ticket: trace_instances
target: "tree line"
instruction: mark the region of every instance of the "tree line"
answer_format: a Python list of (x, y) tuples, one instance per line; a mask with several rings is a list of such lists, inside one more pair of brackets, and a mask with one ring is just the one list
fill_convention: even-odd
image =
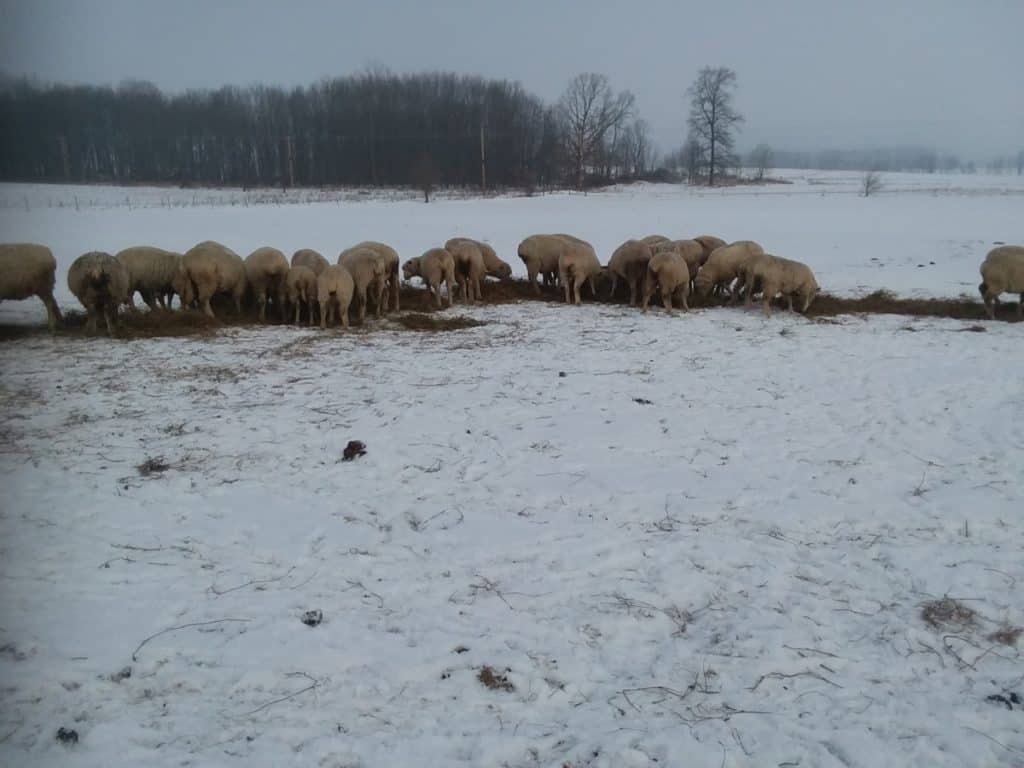
[(593, 184), (647, 173), (654, 158), (646, 122), (637, 117), (632, 93), (614, 93), (604, 75), (588, 74), (575, 77), (557, 104), (547, 104), (515, 82), (447, 73), (396, 74), (385, 71), (367, 71), (292, 89), (265, 86), (231, 87), (166, 94), (149, 82), (128, 81), (114, 87), (79, 85), (40, 85), (24, 79), (0, 81), (0, 179), (11, 180), (261, 186), (383, 185), (517, 187)]

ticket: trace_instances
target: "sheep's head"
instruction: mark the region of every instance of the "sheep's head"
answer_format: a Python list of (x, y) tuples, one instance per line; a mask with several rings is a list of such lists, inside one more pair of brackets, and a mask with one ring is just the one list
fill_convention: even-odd
[(987, 283), (981, 282), (978, 287), (979, 292), (983, 298), (985, 297), (988, 289)]
[(192, 282), (187, 273), (183, 267), (179, 267), (171, 281), (171, 286), (173, 290), (179, 297), (182, 307), (188, 307), (195, 299)]
[(512, 275), (512, 270), (510, 265), (506, 262), (502, 261), (493, 272), (498, 277), (503, 280), (511, 279)]
[(403, 278), (406, 280), (410, 280), (411, 278), (420, 274), (420, 258), (416, 257), (408, 260), (403, 264), (402, 272), (403, 270)]
[(695, 289), (701, 297), (706, 297), (709, 295), (714, 284), (709, 275), (703, 270), (699, 270), (694, 280)]

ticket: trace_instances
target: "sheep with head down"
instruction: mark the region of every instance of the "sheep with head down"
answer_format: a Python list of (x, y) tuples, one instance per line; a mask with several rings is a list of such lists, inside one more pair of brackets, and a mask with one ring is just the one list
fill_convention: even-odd
[(659, 243), (668, 242), (671, 238), (658, 234), (653, 234), (641, 238), (641, 242), (646, 244), (652, 248)]
[(86, 310), (87, 314), (86, 331), (94, 333), (97, 329), (97, 318), (101, 313), (104, 317), (109, 335), (113, 336), (117, 325), (119, 305), (128, 303), (128, 298), (130, 282), (127, 270), (122, 263), (109, 253), (93, 251), (78, 257), (69, 268), (67, 279), (69, 288)]
[[(390, 311), (396, 311), (400, 310), (400, 287), (399, 272), (400, 260), (397, 251), (391, 247), (383, 243), (375, 241), (364, 241), (344, 251), (339, 257), (338, 264), (342, 263), (340, 258), (347, 253), (359, 250), (367, 250), (373, 253), (381, 263), (385, 274), (379, 299), (383, 301), (389, 292), (390, 294)], [(387, 305), (378, 311), (378, 317), (384, 309), (389, 309)], [(377, 300), (378, 296), (372, 297)]]
[(451, 253), (445, 248), (431, 248), (421, 256), (407, 260), (403, 265), (403, 278), (408, 281), (417, 276), (423, 280), (427, 287), (428, 292), (433, 294), (438, 308), (442, 308), (441, 287), (442, 282), (447, 286), (448, 305), (452, 307), (455, 278), (455, 261)]
[(613, 300), (619, 279), (624, 280), (629, 289), (630, 305), (638, 305), (642, 294), (642, 287), (648, 263), (653, 255), (651, 247), (642, 240), (627, 240), (614, 251), (607, 266), (607, 273), (610, 277), (611, 291), (610, 295)]
[(703, 245), (695, 240), (684, 239), (680, 240), (672, 240), (659, 243), (652, 247), (653, 254), (669, 251), (676, 253), (681, 256), (688, 265), (691, 281), (694, 280), (701, 265), (701, 261), (704, 251)]
[(227, 294), (234, 300), (236, 313), (241, 314), (242, 302), (247, 286), (245, 265), (240, 256), (230, 249), (214, 241), (203, 241), (187, 251), (182, 257), (178, 272), (172, 284), (181, 301), (182, 309), (196, 304), (208, 317), (215, 318), (210, 302), (216, 294)]
[(662, 305), (670, 314), (673, 310), (673, 298), (678, 298), (681, 302), (684, 310), (689, 310), (688, 301), (691, 269), (689, 265), (681, 254), (671, 249), (662, 249), (652, 256), (646, 267), (642, 307), (646, 313), (651, 296), (657, 291), (660, 293)]
[(456, 282), (460, 288), (462, 297), (465, 302), (470, 303), (482, 300), (481, 285), (486, 271), (481, 251), (474, 241), (464, 240), (451, 241), (451, 248), (446, 248), (451, 254), (454, 261)]
[(745, 305), (750, 308), (753, 295), (758, 288), (763, 292), (763, 311), (765, 316), (771, 316), (770, 303), (776, 296), (781, 294), (786, 298), (789, 310), (794, 311), (793, 298), (797, 298), (801, 313), (805, 312), (813, 301), (820, 289), (812, 271), (806, 264), (768, 254), (759, 254), (751, 258), (742, 268), (747, 287)]
[(139, 292), (150, 310), (160, 309), (170, 309), (173, 293), (173, 280), (180, 267), (181, 254), (149, 246), (136, 246), (121, 250), (115, 256), (125, 267), (129, 276), (129, 295), (128, 304), (134, 309), (134, 293)]
[(39, 297), (46, 309), (49, 330), (55, 331), (62, 318), (53, 294), (55, 283), (56, 262), (50, 249), (42, 245), (27, 243), (16, 243), (12, 244), (0, 244), (0, 300), (21, 300), (34, 296)]
[(540, 295), (540, 288), (536, 281), (536, 276), (541, 275), (546, 286), (554, 282), (554, 277), (558, 272), (558, 258), (566, 247), (566, 240), (556, 235), (539, 234), (526, 237), (518, 246), (517, 253), (527, 269), (528, 281), (531, 285), (535, 294)]
[(475, 244), (481, 253), (486, 274), (501, 280), (507, 280), (511, 278), (512, 274), (511, 266), (506, 262), (498, 257), (493, 247), (486, 243), (469, 238), (457, 237), (448, 240), (444, 246), (450, 253), (455, 244), (460, 241), (467, 241)]
[(282, 321), (285, 320), (284, 309), (284, 301), (286, 294), (286, 283), (289, 267), (287, 259), (280, 250), (270, 247), (261, 247), (252, 252), (245, 260), (245, 271), (249, 286), (255, 297), (259, 311), (259, 322), (266, 322), (266, 305), (269, 299), (273, 300)]
[[(694, 280), (695, 288), (700, 295), (706, 297), (715, 289), (730, 288), (741, 272), (744, 264), (754, 256), (764, 253), (763, 248), (754, 241), (737, 241), (737, 242), (715, 249), (706, 262), (699, 270)], [(730, 296), (730, 303), (734, 302), (738, 294), (734, 289)]]
[[(320, 313), (320, 327), (325, 330), (334, 319), (339, 319), (343, 328), (349, 328), (348, 312), (355, 289), (355, 281), (346, 267), (342, 265), (328, 265), (316, 278), (316, 287)], [(382, 272), (382, 267), (371, 255), (349, 259), (362, 267)], [(361, 320), (365, 318), (365, 289), (362, 304)]]
[(338, 265), (345, 268), (353, 281), (353, 299), (359, 300), (359, 321), (365, 323), (368, 301), (372, 297), (376, 302), (376, 313), (378, 318), (383, 316), (388, 275), (387, 267), (377, 252), (369, 248), (349, 248), (339, 256)]
[(299, 325), (302, 307), (306, 307), (308, 323), (313, 324), (314, 310), (318, 303), (317, 274), (308, 266), (298, 265), (290, 267), (286, 277), (286, 307), (294, 307), (294, 323)]
[(290, 262), (292, 267), (302, 266), (311, 269), (315, 275), (319, 275), (329, 264), (326, 258), (316, 251), (312, 249), (300, 249), (295, 251)]
[(715, 249), (727, 245), (726, 241), (717, 237), (709, 235), (701, 235), (691, 239), (700, 243), (703, 249), (703, 253), (700, 262), (701, 267), (706, 263), (711, 254)]
[(1003, 292), (1019, 293), (1017, 312), (1018, 318), (1024, 318), (1024, 246), (999, 246), (989, 252), (980, 268), (983, 281), (979, 286), (986, 312), (991, 320), (995, 318), (994, 306)]
[(559, 278), (565, 292), (565, 299), (567, 303), (581, 304), (581, 288), (584, 283), (589, 281), (592, 296), (596, 298), (597, 294), (596, 281), (604, 272), (593, 247), (588, 243), (577, 238), (562, 236), (567, 245), (558, 258)]

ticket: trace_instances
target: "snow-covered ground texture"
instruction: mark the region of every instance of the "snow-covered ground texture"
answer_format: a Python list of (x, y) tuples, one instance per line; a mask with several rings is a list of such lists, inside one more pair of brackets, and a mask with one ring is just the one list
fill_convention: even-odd
[[(519, 276), (526, 272), (515, 251), (522, 238), (538, 232), (568, 232), (591, 241), (603, 263), (625, 239), (656, 233), (679, 238), (711, 233), (727, 240), (754, 239), (770, 252), (811, 264), (824, 291), (853, 296), (884, 288), (905, 296), (977, 296), (978, 266), (996, 242), (1024, 243), (1024, 177), (923, 174), (883, 174), (884, 191), (867, 199), (856, 194), (862, 173), (781, 170), (777, 175), (793, 183), (708, 189), (673, 185), (637, 184), (584, 194), (565, 192), (532, 196), (508, 195), (482, 199), (439, 198), (426, 205), (410, 191), (329, 190), (186, 190), (167, 188), (0, 184), (0, 237), (4, 242), (29, 241), (49, 245), (58, 260), (57, 300), (63, 306), (77, 306), (66, 285), (66, 270), (77, 256), (89, 250), (115, 251), (142, 243), (183, 252), (203, 239), (219, 240), (243, 256), (269, 244), (290, 254), (300, 248), (315, 248), (333, 261), (341, 250), (361, 240), (381, 240), (394, 246), (404, 260), (459, 234), (489, 241)], [(45, 315), (41, 303), (0, 303), (0, 322), (41, 321)]]
[[(212, 337), (129, 341), (36, 335), (0, 345), (0, 647), (0, 764), (12, 766), (552, 766), (619, 768), (623, 766), (1024, 766), (1024, 670), (1012, 628), (1024, 626), (1022, 497), (1024, 376), (1019, 324), (987, 323), (985, 333), (965, 333), (963, 322), (876, 317), (815, 323), (798, 316), (719, 309), (668, 316), (609, 306), (530, 303), (453, 310), (488, 324), (451, 333), (413, 333), (388, 321), (350, 333), (277, 327), (229, 328)], [(367, 455), (339, 462), (348, 440), (365, 441)], [(77, 745), (54, 740), (59, 727), (77, 731)], [(319, 627), (301, 622), (309, 610), (323, 611)]]

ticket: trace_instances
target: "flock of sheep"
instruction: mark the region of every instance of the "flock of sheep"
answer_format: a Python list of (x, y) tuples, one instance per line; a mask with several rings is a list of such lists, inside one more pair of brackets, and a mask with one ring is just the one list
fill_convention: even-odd
[[(121, 305), (133, 306), (136, 291), (151, 309), (169, 309), (176, 294), (182, 308), (195, 308), (214, 318), (210, 302), (218, 293), (231, 297), (239, 314), (246, 296), (254, 298), (261, 322), (265, 322), (268, 300), (284, 321), (300, 322), (304, 311), (309, 324), (317, 313), (321, 329), (336, 322), (348, 328), (350, 306), (357, 310), (362, 323), (372, 302), (379, 318), (386, 309), (399, 310), (399, 254), (384, 243), (365, 241), (342, 252), (333, 266), (321, 254), (307, 248), (295, 252), (290, 263), (280, 249), (260, 247), (244, 259), (218, 242), (204, 241), (182, 254), (147, 246), (127, 248), (115, 256), (94, 250), (77, 258), (68, 271), (68, 286), (87, 311), (87, 330), (95, 332), (100, 314), (112, 336)], [(728, 294), (731, 304), (742, 294), (748, 307), (756, 293), (761, 293), (764, 313), (769, 316), (771, 300), (783, 295), (791, 311), (806, 312), (820, 288), (808, 265), (768, 254), (754, 241), (727, 242), (712, 236), (673, 240), (657, 234), (623, 243), (603, 267), (591, 244), (568, 234), (540, 234), (525, 238), (517, 247), (534, 291), (539, 294), (538, 275), (545, 285), (561, 285), (567, 303), (581, 304), (581, 290), (588, 282), (592, 297), (607, 283), (613, 297), (620, 281), (627, 285), (631, 304), (645, 308), (656, 293), (668, 312), (676, 301), (687, 309), (690, 292)], [(405, 281), (419, 276), (440, 308), (443, 284), (449, 307), (457, 294), (466, 302), (480, 301), (485, 277), (511, 279), (512, 269), (488, 244), (460, 236), (403, 263), (401, 271)], [(56, 262), (49, 248), (34, 244), (0, 244), (0, 300), (38, 296), (47, 308), (49, 329), (55, 330), (62, 317), (53, 296)], [(1020, 293), (1019, 317), (1024, 309), (1024, 246), (1001, 246), (990, 251), (980, 269), (983, 281), (979, 287), (989, 318), (994, 318), (994, 304), (1002, 292)]]

